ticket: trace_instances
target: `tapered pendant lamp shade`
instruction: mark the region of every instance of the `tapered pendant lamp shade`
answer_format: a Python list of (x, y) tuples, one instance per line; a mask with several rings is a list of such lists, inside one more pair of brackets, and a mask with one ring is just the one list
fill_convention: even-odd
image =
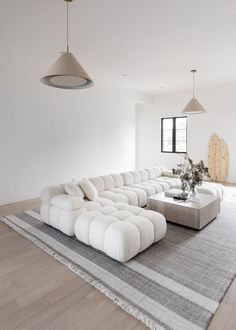
[(186, 106), (182, 112), (182, 113), (187, 114), (196, 114), (205, 113), (206, 111), (203, 107), (195, 97), (195, 84), (194, 75), (197, 71), (198, 70), (194, 70), (190, 71), (193, 73), (193, 97)]
[(91, 79), (72, 53), (68, 52), (63, 52), (49, 69), (45, 76), (41, 78), (41, 82), (46, 85), (58, 88), (69, 89), (80, 89), (90, 87), (93, 83)]
[(196, 114), (203, 113), (207, 112), (205, 110), (196, 98), (192, 98), (186, 106), (182, 112), (186, 114)]
[(67, 51), (60, 54), (60, 55), (48, 71), (45, 76), (42, 77), (40, 81), (44, 84), (53, 87), (65, 89), (81, 89), (89, 87), (93, 85), (93, 83), (91, 79), (75, 57), (69, 50), (69, 19), (68, 8), (68, 4), (74, 0), (63, 0), (66, 2), (67, 14), (67, 37), (66, 39), (67, 43), (66, 47)]

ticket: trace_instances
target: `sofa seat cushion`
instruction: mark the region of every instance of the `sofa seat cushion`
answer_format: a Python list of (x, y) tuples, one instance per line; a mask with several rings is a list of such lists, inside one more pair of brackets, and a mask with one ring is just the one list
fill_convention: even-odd
[(107, 191), (99, 192), (99, 197), (108, 199), (114, 202), (122, 202), (127, 203), (131, 205), (143, 207), (146, 205), (147, 198), (147, 194), (144, 190), (129, 186), (122, 186), (119, 188), (111, 188), (113, 189)]
[(171, 170), (166, 170), (162, 172), (162, 176), (167, 177), (174, 178), (178, 178), (181, 176), (177, 174), (173, 174), (173, 171)]
[(120, 188), (115, 188), (111, 189), (112, 192), (119, 193), (125, 195), (128, 199), (128, 204), (136, 206), (140, 205), (139, 204), (138, 196), (137, 195), (134, 191), (122, 189)]
[[(58, 195), (59, 198), (53, 197), (55, 198), (53, 202), (55, 204), (42, 204), (40, 212), (41, 216), (41, 220), (47, 224), (59, 230), (65, 234), (69, 236), (74, 236), (74, 224), (79, 214), (89, 211), (96, 210), (102, 207), (114, 205), (112, 201), (108, 199), (97, 197), (94, 201), (90, 201), (86, 199), (84, 199), (82, 204), (81, 204), (72, 197), (74, 196), (64, 195)], [(78, 208), (76, 207), (81, 205), (82, 206)], [(69, 203), (70, 207), (66, 204)]]
[(80, 208), (73, 210), (62, 209), (62, 208), (54, 205), (46, 204), (43, 203), (41, 206), (40, 213), (41, 217), (41, 221), (55, 228), (63, 233), (68, 236), (74, 236), (74, 230), (75, 222), (79, 215), (85, 212), (86, 212), (86, 208), (84, 206)]
[(178, 184), (180, 183), (180, 179), (167, 177), (160, 176), (162, 177), (159, 177), (152, 180), (155, 181), (158, 183), (164, 183), (169, 185), (169, 188), (167, 189), (175, 187), (177, 183)]
[[(214, 195), (212, 196), (217, 196), (222, 200), (224, 197), (224, 188), (221, 184), (208, 182), (203, 182), (202, 185), (196, 187), (197, 192), (205, 194)], [(181, 189), (181, 184), (177, 184), (174, 188)]]
[(159, 185), (160, 187), (161, 185), (162, 191), (166, 191), (167, 190), (171, 187), (170, 184), (166, 183), (168, 182), (160, 181), (156, 181), (154, 178), (153, 180), (149, 180), (146, 182), (150, 184), (151, 183), (153, 184), (154, 183)]
[(134, 184), (130, 186), (136, 188), (141, 189), (146, 192), (146, 193), (148, 197), (155, 194), (155, 190), (156, 192), (155, 188), (148, 184), (144, 182), (142, 182), (138, 184)]
[(149, 180), (145, 182), (144, 183), (144, 184), (149, 185), (153, 187), (154, 187), (156, 195), (158, 193), (164, 192), (163, 191), (164, 189), (162, 184), (161, 183), (154, 180)]
[(141, 208), (134, 206), (130, 206), (124, 203), (115, 203), (114, 205), (101, 208), (99, 210), (85, 213), (78, 217), (75, 224), (75, 234), (78, 240), (99, 250), (105, 253), (109, 256), (121, 262), (125, 262), (134, 257), (135, 255), (149, 247), (153, 243), (158, 241), (164, 237), (166, 233), (166, 222), (164, 216), (154, 211), (146, 211)]
[(154, 181), (149, 181), (147, 182), (141, 182), (138, 184), (134, 184), (130, 187), (133, 187), (141, 189), (146, 192), (147, 196), (151, 196), (158, 193), (162, 192), (163, 190), (162, 186)]
[(97, 197), (96, 199), (92, 201), (85, 199), (84, 201), (84, 205), (87, 211), (91, 211), (96, 210), (102, 207), (107, 206), (113, 205), (113, 202), (110, 200), (105, 198)]
[(58, 207), (62, 209), (68, 210), (70, 211), (78, 209), (84, 206), (84, 202), (83, 198), (66, 194), (61, 194), (56, 196), (51, 199), (51, 205), (57, 206)]
[(129, 201), (128, 197), (124, 194), (107, 190), (108, 191), (103, 191), (98, 193), (98, 196), (104, 198), (108, 199), (114, 202), (114, 203), (118, 202), (129, 203)]
[(140, 207), (144, 207), (146, 205), (147, 201), (147, 195), (146, 191), (145, 191), (142, 189), (136, 187), (130, 186), (123, 186), (122, 189), (125, 190), (131, 191), (136, 193), (136, 194), (138, 198), (138, 206)]

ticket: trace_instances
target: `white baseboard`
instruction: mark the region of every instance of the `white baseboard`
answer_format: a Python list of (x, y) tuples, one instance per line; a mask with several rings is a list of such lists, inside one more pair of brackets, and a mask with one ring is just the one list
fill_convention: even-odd
[(22, 195), (13, 197), (11, 198), (5, 199), (1, 199), (0, 202), (0, 206), (6, 205), (19, 202), (31, 199), (38, 198), (39, 198), (40, 194), (41, 193), (32, 193), (30, 194)]

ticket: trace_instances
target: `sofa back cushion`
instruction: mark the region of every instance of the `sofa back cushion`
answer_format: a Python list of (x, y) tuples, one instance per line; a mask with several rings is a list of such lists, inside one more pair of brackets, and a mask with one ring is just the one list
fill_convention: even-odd
[(140, 169), (142, 170), (138, 170), (141, 176), (141, 181), (146, 181), (149, 179), (148, 172), (146, 170)]
[(89, 178), (89, 179), (96, 188), (98, 192), (104, 191), (105, 189), (105, 187), (103, 177), (99, 176), (100, 177), (95, 177)]
[(122, 175), (120, 174), (112, 174), (113, 180), (114, 180), (115, 188), (118, 188), (124, 185), (124, 181)]
[(79, 182), (80, 187), (83, 191), (87, 199), (92, 200), (96, 199), (97, 195), (98, 197), (98, 192), (96, 188), (89, 179), (85, 178), (83, 180)]
[(131, 172), (125, 172), (120, 174), (122, 175), (124, 181), (124, 185), (130, 185), (134, 184), (134, 178)]
[(116, 187), (115, 186), (114, 180), (112, 175), (105, 175), (107, 176), (103, 176), (104, 184), (105, 187), (104, 190), (109, 190)]
[(150, 168), (146, 169), (146, 170), (148, 174), (148, 179), (150, 180), (155, 178), (156, 177), (156, 173), (154, 169), (153, 168)]
[(131, 174), (133, 175), (134, 183), (139, 183), (143, 180), (141, 180), (141, 175), (139, 171), (132, 171)]
[(153, 168), (155, 172), (157, 178), (158, 177), (162, 176), (162, 171), (161, 167), (158, 166)]

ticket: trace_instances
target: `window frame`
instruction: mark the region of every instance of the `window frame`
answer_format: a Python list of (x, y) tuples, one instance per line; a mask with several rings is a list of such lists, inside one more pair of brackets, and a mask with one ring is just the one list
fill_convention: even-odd
[[(161, 152), (164, 153), (172, 153), (183, 154), (187, 154), (187, 137), (188, 121), (188, 117), (186, 116), (178, 116), (174, 117), (167, 117), (161, 118)], [(184, 152), (176, 151), (176, 119), (178, 119), (179, 118), (186, 118), (186, 151)], [(165, 119), (171, 119), (173, 120), (172, 135), (172, 151), (164, 151), (163, 148), (163, 123)]]

